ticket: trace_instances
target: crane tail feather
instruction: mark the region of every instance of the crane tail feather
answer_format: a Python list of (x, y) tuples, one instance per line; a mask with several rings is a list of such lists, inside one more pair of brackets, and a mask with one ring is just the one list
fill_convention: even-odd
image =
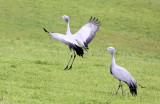
[(137, 94), (137, 88), (130, 87), (130, 91), (133, 96), (136, 96)]
[(82, 56), (82, 58), (84, 53), (82, 48), (76, 45), (74, 47), (75, 52), (76, 50), (77, 55)]
[(132, 81), (128, 84), (131, 94), (133, 95), (131, 96), (136, 96), (137, 94), (137, 86), (136, 81), (134, 84)]

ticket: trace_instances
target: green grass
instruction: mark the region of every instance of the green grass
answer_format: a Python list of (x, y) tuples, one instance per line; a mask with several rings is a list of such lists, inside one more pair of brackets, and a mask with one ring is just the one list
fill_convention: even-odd
[[(46, 0), (48, 1), (40, 0), (35, 1), (33, 0), (1, 0), (0, 3), (0, 103), (3, 104), (115, 104), (119, 103), (128, 104), (155, 104), (159, 102), (160, 94), (160, 50), (160, 0), (133, 0), (135, 1), (127, 0), (87, 0), (72, 1), (68, 0)], [(61, 33), (65, 33), (66, 29), (66, 23), (59, 18), (64, 14), (70, 16), (70, 25), (72, 33), (74, 33), (87, 22), (91, 15), (98, 17), (102, 24), (94, 39), (89, 45), (89, 51), (85, 53), (84, 58), (76, 57), (72, 70), (66, 71), (63, 70), (69, 59), (70, 55), (68, 47), (60, 42), (49, 38), (42, 28), (44, 27), (50, 31)], [(121, 66), (127, 69), (136, 80), (138, 82), (147, 88), (143, 89), (138, 86), (138, 96), (132, 98), (127, 85), (123, 83), (125, 97), (121, 95), (121, 89), (117, 95), (115, 95), (119, 82), (110, 73), (109, 69), (111, 62), (111, 55), (104, 49), (110, 46), (116, 47), (116, 63)]]

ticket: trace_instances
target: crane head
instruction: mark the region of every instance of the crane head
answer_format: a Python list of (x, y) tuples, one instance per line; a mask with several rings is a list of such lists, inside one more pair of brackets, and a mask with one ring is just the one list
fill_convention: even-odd
[(69, 17), (66, 15), (64, 15), (60, 18), (63, 19), (67, 22), (69, 22)]
[(112, 56), (115, 52), (115, 48), (113, 47), (108, 47), (107, 49), (111, 54)]

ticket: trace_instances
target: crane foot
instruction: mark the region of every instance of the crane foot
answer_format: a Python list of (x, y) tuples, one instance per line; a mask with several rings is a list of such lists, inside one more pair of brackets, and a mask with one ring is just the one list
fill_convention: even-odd
[(72, 64), (69, 69), (68, 69), (69, 71), (72, 67)]
[(64, 70), (68, 69), (68, 64), (65, 69)]

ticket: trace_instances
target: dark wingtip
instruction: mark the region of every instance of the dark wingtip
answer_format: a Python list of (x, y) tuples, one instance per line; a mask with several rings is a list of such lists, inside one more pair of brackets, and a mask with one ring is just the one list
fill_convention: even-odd
[(50, 33), (44, 28), (43, 28), (45, 32)]
[(89, 21), (89, 23), (92, 19), (92, 15)]
[(94, 17), (91, 22), (94, 22), (95, 18), (96, 17)]
[(92, 23), (96, 23), (98, 21), (98, 17), (97, 19)]
[(89, 23), (93, 23), (94, 25), (101, 26), (100, 21), (98, 21), (99, 19), (95, 17), (93, 18), (92, 19), (92, 15), (89, 21)]

